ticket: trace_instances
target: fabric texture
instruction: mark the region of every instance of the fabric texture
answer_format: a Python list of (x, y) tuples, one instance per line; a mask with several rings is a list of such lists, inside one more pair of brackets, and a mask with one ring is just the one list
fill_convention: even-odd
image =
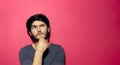
[[(43, 55), (43, 58), (42, 65), (65, 65), (65, 54), (64, 50), (60, 45), (54, 44), (51, 43), (48, 49), (47, 48)], [(35, 51), (33, 47), (31, 46), (33, 45), (28, 45), (22, 48), (21, 49), (19, 53), (19, 57), (20, 63), (22, 65), (32, 65), (33, 60)]]

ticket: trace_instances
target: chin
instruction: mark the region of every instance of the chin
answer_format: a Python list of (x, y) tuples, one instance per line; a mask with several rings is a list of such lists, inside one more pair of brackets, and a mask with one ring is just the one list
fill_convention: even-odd
[(40, 39), (40, 37), (36, 37), (36, 39)]

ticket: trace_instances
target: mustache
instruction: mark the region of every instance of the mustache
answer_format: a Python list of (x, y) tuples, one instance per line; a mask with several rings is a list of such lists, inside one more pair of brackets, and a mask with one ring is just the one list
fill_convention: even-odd
[[(41, 35), (45, 35), (45, 33), (42, 33), (44, 32), (39, 31), (36, 36)], [(43, 38), (47, 40), (47, 37)], [(37, 43), (39, 40), (40, 39), (37, 39)]]
[(44, 34), (44, 33), (40, 31), (35, 35), (37, 36), (43, 34)]
[(30, 35), (30, 39), (31, 38), (33, 42), (38, 42), (40, 40), (35, 37), (38, 36), (40, 34), (45, 35), (45, 38), (43, 39), (49, 40), (48, 36), (48, 32), (46, 32), (46, 34), (40, 31), (39, 30), (35, 36), (32, 34)]

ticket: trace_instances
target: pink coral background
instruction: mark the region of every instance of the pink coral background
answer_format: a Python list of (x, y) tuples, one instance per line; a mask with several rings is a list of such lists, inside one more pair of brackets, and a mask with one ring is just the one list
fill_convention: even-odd
[(24, 46), (32, 43), (28, 35), (27, 34), (25, 25), (26, 21), (31, 15), (39, 13), (42, 13), (48, 16), (51, 26), (51, 42), (56, 43), (62, 45), (65, 50), (66, 54), (66, 65), (120, 65), (120, 1), (118, 0), (0, 0), (0, 65), (20, 65), (18, 55), (20, 48)]

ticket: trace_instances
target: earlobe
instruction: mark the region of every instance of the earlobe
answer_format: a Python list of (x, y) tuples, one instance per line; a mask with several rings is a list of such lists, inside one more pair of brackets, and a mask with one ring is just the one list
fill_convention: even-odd
[(32, 35), (30, 31), (29, 33), (30, 37)]
[(50, 32), (50, 28), (48, 28), (48, 32)]

